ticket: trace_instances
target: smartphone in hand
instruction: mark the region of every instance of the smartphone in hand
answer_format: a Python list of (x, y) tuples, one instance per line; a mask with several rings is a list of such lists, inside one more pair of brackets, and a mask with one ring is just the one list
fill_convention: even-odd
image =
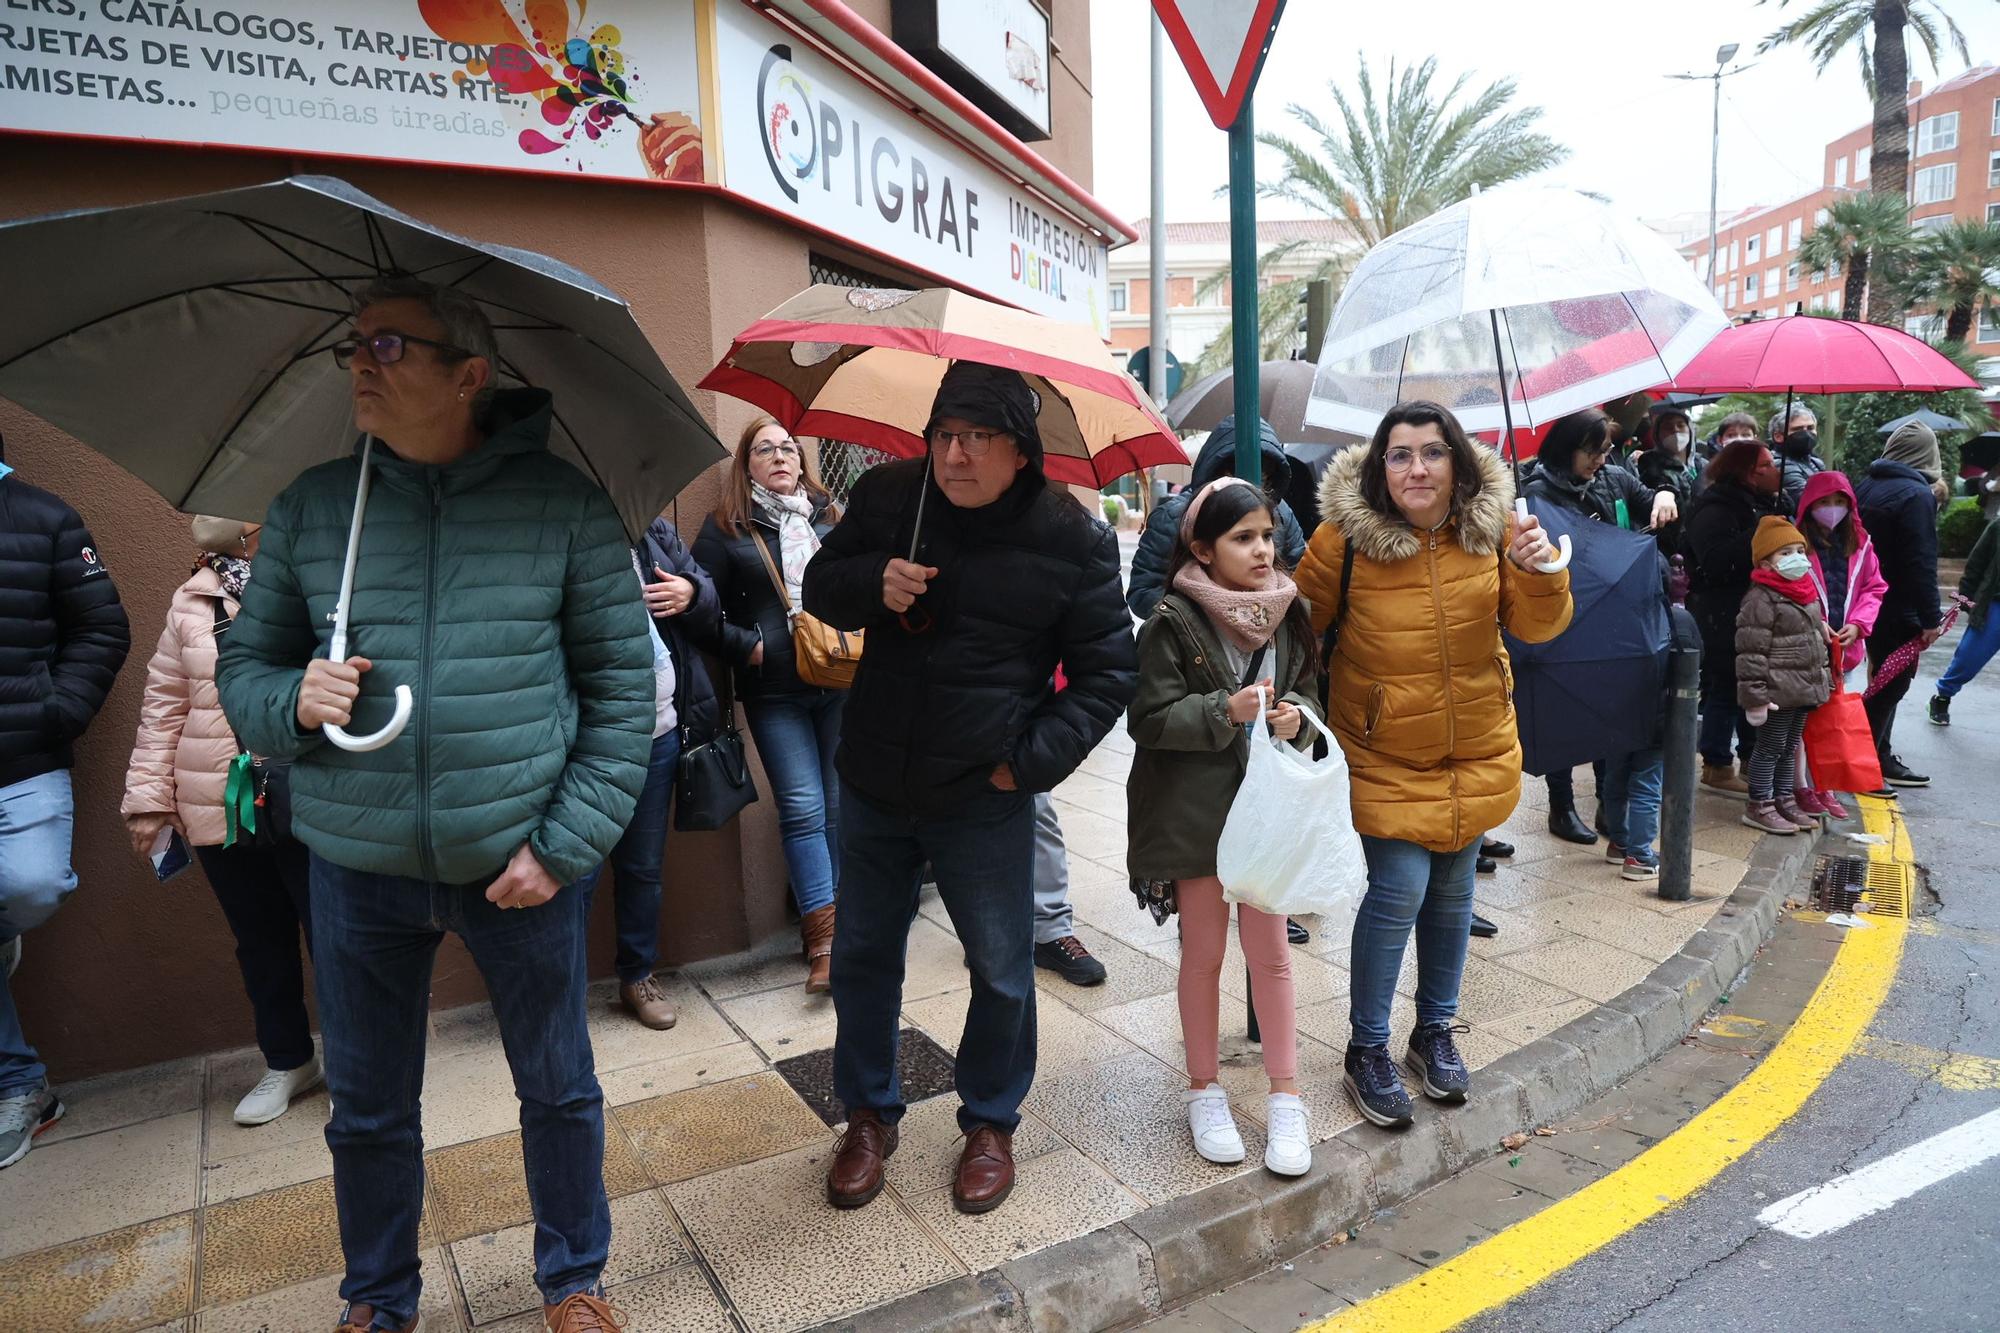
[(162, 830), (155, 844), (151, 859), (159, 882), (164, 883), (186, 870), (192, 859), (190, 849), (179, 831), (170, 827)]

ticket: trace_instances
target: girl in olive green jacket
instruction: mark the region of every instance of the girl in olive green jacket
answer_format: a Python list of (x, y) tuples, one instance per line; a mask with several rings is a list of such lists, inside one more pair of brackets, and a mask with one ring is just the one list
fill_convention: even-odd
[[(1128, 789), (1128, 867), (1135, 893), (1160, 921), (1177, 910), (1181, 919), (1181, 964), (1178, 993), (1190, 1083), (1184, 1097), (1195, 1148), (1206, 1160), (1234, 1164), (1246, 1155), (1218, 1073), (1219, 979), (1226, 946), (1228, 910), (1216, 872), (1216, 846), (1248, 761), (1251, 725), (1265, 700), (1271, 732), (1279, 741), (1302, 747), (1311, 741), (1299, 711), (1321, 712), (1313, 689), (1319, 665), (1305, 606), (1290, 578), (1276, 566), (1273, 511), (1259, 489), (1234, 477), (1205, 485), (1183, 514), (1166, 595), (1139, 633), (1140, 679), (1127, 727), (1137, 749)], [(1270, 1088), (1266, 1166), (1285, 1175), (1303, 1174), (1310, 1164), (1310, 1126), (1297, 1087), (1295, 1003), (1284, 917), (1238, 907), (1238, 933), (1249, 965)]]

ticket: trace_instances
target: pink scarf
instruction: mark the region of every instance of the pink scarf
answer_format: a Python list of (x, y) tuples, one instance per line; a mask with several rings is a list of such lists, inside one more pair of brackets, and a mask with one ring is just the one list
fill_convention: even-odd
[(1242, 591), (1225, 588), (1215, 582), (1201, 564), (1189, 560), (1174, 577), (1173, 586), (1201, 606), (1215, 627), (1240, 649), (1251, 653), (1269, 644), (1297, 595), (1296, 585), (1283, 571), (1272, 570), (1272, 585), (1264, 590)]

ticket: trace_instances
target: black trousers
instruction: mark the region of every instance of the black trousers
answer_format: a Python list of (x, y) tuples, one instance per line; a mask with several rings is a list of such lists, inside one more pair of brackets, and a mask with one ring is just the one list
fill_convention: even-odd
[(245, 839), (231, 847), (209, 846), (194, 848), (236, 940), (236, 959), (254, 1015), (256, 1041), (270, 1069), (290, 1070), (308, 1063), (314, 1051), (307, 1009), (301, 935), (310, 950), (309, 863), (305, 845), (291, 838), (276, 846), (259, 846)]
[[(1864, 703), (1879, 758), (1886, 762), (1892, 752), (1892, 737), (1897, 707), (1908, 692), (1916, 676), (1914, 666)], [(1865, 642), (1872, 675), (1888, 655), (1903, 645), (1921, 637), (1921, 631), (1899, 625), (1886, 632), (1871, 635)]]

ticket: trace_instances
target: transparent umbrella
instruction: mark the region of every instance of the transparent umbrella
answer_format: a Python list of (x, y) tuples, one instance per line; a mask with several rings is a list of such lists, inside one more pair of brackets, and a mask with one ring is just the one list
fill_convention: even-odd
[(1729, 322), (1689, 264), (1658, 234), (1571, 190), (1509, 187), (1476, 195), (1391, 235), (1366, 255), (1348, 281), (1329, 327), (1306, 417), (1310, 424), (1367, 435), (1396, 402), (1425, 398), (1448, 407), (1471, 432), (1533, 427), (1619, 396), (1665, 384)]

